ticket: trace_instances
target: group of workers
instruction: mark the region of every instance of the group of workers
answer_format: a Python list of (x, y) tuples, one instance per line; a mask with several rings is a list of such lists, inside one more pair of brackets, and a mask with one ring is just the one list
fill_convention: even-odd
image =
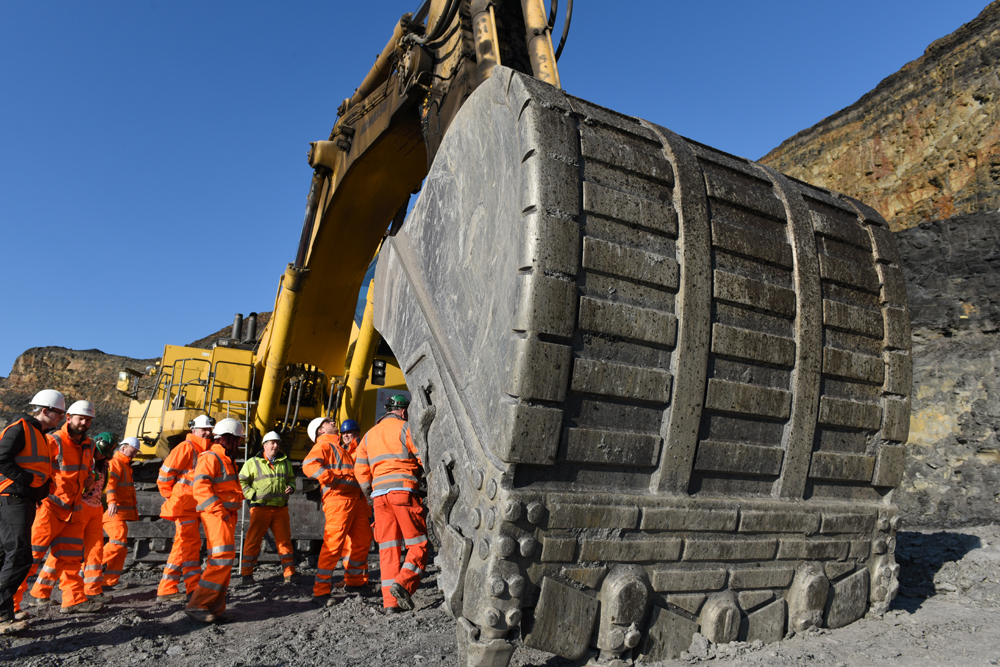
[[(94, 613), (104, 608), (107, 590), (128, 586), (120, 580), (127, 550), (128, 522), (138, 519), (131, 463), (140, 446), (136, 437), (116, 443), (113, 434), (103, 433), (91, 440), (86, 434), (96, 413), (93, 403), (77, 400), (67, 411), (62, 393), (45, 389), (32, 398), (30, 414), (20, 415), (0, 433), (0, 635), (25, 629), (32, 615), (20, 608), (30, 577), (38, 573), (29, 595), (36, 605), (47, 605), (56, 584), (62, 591), (61, 613)], [(272, 430), (263, 437), (261, 453), (247, 459), (237, 475), (235, 460), (246, 434), (240, 421), (200, 415), (190, 422), (190, 434), (165, 457), (156, 484), (164, 498), (159, 516), (175, 523), (174, 540), (157, 589), (157, 601), (186, 601), (185, 614), (204, 623), (215, 622), (224, 612), (236, 551), (235, 531), (243, 501), (249, 501), (250, 517), (240, 565), (241, 585), (251, 584), (265, 533), (273, 533), (286, 583), (297, 581), (287, 501), (295, 489), (295, 474), (290, 461), (280, 450), (281, 436)], [(313, 587), (313, 604), (333, 605), (333, 572), (343, 560), (343, 591), (365, 595), (376, 594), (368, 581), (368, 551), (374, 535), (379, 547), (381, 596), (387, 614), (414, 609), (412, 598), (426, 567), (428, 552), (425, 518), (417, 488), (423, 465), (409, 431), (406, 397), (397, 394), (388, 400), (385, 415), (362, 438), (359, 424), (349, 418), (338, 427), (334, 420), (319, 416), (306, 429), (313, 446), (302, 463), (303, 474), (319, 482), (326, 524)], [(207, 556), (202, 568), (202, 528)]]

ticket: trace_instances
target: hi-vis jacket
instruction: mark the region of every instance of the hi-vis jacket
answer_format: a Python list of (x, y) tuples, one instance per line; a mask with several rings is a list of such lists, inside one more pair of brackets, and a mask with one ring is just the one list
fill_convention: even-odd
[(136, 496), (133, 480), (131, 460), (119, 451), (116, 451), (109, 462), (108, 469), (108, 480), (106, 488), (106, 498), (108, 503), (117, 503), (117, 515), (124, 521), (133, 521), (138, 520)]
[(418, 487), (418, 475), (423, 466), (411, 436), (408, 422), (393, 413), (388, 413), (380, 419), (372, 429), (367, 432), (358, 448), (355, 469), (358, 481), (365, 483), (372, 482), (372, 497), (379, 496), (392, 490), (403, 489), (410, 491), (416, 491)]
[(85, 436), (78, 442), (68, 433), (68, 425), (64, 424), (61, 429), (47, 436), (50, 447), (53, 486), (48, 496), (44, 502), (49, 503), (54, 514), (61, 520), (68, 521), (73, 511), (79, 511), (82, 506), (81, 499), (85, 487), (93, 483), (92, 472), (94, 446), (91, 440)]
[(199, 457), (194, 476), (193, 498), (198, 512), (208, 512), (224, 518), (238, 513), (244, 499), (234, 466), (222, 445), (213, 444), (210, 449), (202, 453)]
[(283, 507), (287, 506), (287, 497), (284, 491), (286, 487), (294, 487), (295, 475), (292, 467), (287, 457), (279, 451), (275, 456), (274, 464), (270, 463), (262, 453), (247, 460), (240, 471), (239, 480), (245, 498), (250, 501), (252, 506), (260, 506)]
[(193, 498), (194, 471), (197, 464), (199, 455), (212, 445), (208, 439), (198, 437), (189, 433), (185, 441), (176, 446), (168, 455), (161, 466), (157, 480), (158, 491), (166, 500), (162, 505), (160, 515), (165, 518), (176, 517), (194, 513), (196, 504)]
[(40, 486), (47, 485), (52, 471), (49, 445), (39, 423), (33, 417), (22, 415), (0, 432), (0, 495), (27, 493), (29, 489), (38, 489), (37, 493), (41, 494)]
[(339, 435), (333, 434), (325, 434), (318, 437), (314, 445), (307, 455), (302, 466), (303, 473), (312, 479), (316, 479), (322, 487), (324, 500), (334, 497), (353, 498), (361, 498), (362, 494), (360, 485), (355, 477), (354, 461), (349, 453), (342, 447)]

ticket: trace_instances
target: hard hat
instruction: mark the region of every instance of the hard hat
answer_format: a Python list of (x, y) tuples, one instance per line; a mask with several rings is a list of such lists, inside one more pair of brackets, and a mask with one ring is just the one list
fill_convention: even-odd
[(94, 418), (96, 416), (95, 407), (92, 402), (84, 400), (79, 400), (72, 404), (67, 411), (67, 415), (76, 415)]
[(398, 394), (389, 398), (385, 405), (385, 408), (390, 411), (400, 409), (407, 409), (410, 402), (405, 396)]
[(136, 437), (127, 437), (119, 444), (122, 446), (128, 446), (132, 447), (137, 450), (137, 451), (141, 449), (139, 439)]
[(360, 426), (354, 419), (348, 419), (343, 421), (340, 427), (340, 432), (344, 433), (352, 431), (360, 431)]
[(98, 451), (105, 457), (109, 456), (115, 449), (115, 435), (109, 432), (103, 432), (95, 436), (93, 440)]
[(243, 426), (238, 420), (231, 418), (225, 418), (218, 422), (213, 429), (213, 434), (217, 436), (227, 434), (236, 436), (240, 438), (244, 437), (244, 431)]
[(310, 421), (309, 425), (307, 427), (307, 434), (312, 442), (316, 442), (318, 428), (324, 423), (334, 421), (326, 417), (317, 417)]
[(49, 389), (45, 389), (37, 393), (31, 400), (30, 405), (38, 407), (47, 407), (62, 411), (65, 411), (65, 399), (62, 393), (58, 391)]
[(270, 431), (264, 436), (262, 440), (262, 444), (271, 441), (280, 441), (281, 437), (278, 433), (274, 431)]
[(189, 429), (202, 428), (211, 428), (215, 426), (216, 422), (214, 418), (204, 414), (196, 417), (188, 422)]

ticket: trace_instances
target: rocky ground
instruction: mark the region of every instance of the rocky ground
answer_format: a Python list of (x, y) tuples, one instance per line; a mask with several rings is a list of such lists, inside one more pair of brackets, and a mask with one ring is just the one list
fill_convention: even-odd
[[(284, 586), (277, 565), (262, 565), (256, 586), (230, 588), (227, 622), (206, 626), (185, 617), (180, 602), (161, 606), (154, 601), (159, 569), (138, 563), (125, 573), (131, 588), (117, 593), (103, 613), (67, 617), (55, 607), (41, 608), (29, 631), (17, 637), (0, 637), (0, 665), (32, 667), (97, 664), (113, 667), (137, 665), (237, 667), (241, 666), (384, 665), (457, 665), (454, 623), (442, 608), (442, 598), (436, 587), (434, 566), (415, 597), (416, 608), (412, 613), (384, 616), (379, 598), (340, 597), (332, 608), (315, 608), (311, 603), (311, 570), (304, 566), (302, 583)], [(688, 654), (662, 665), (785, 666), (809, 664), (837, 666), (932, 665), (1000, 665), (1000, 545), (1000, 527), (991, 525), (940, 531), (902, 531), (898, 537), (897, 559), (901, 566), (901, 593), (885, 616), (865, 619), (838, 630), (813, 630), (770, 645), (737, 643), (715, 647), (697, 634)], [(516, 666), (569, 667), (570, 661), (519, 646), (511, 663)]]

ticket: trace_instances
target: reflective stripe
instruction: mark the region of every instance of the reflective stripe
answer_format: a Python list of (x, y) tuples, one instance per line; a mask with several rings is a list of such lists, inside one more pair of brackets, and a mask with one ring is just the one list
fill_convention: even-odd
[(401, 473), (393, 475), (379, 477), (374, 482), (373, 486), (377, 488), (400, 480), (405, 480), (417, 483), (418, 481), (415, 476)]
[(181, 581), (183, 577), (179, 574), (169, 574), (164, 573), (162, 579), (173, 581)]
[(74, 508), (69, 504), (64, 502), (56, 496), (50, 493), (46, 498), (54, 504), (64, 509), (68, 510), (72, 510)]
[(331, 570), (317, 569), (317, 576), (323, 576), (327, 577), (331, 576), (334, 572), (336, 570)]
[(424, 571), (412, 563), (410, 562), (405, 562), (402, 567), (409, 570), (413, 571), (421, 575), (425, 574)]
[(127, 543), (123, 541), (118, 540), (109, 538), (109, 543), (113, 545), (120, 546), (127, 546)]
[(187, 561), (189, 562), (184, 562), (182, 565), (183, 568), (189, 568), (193, 567), (200, 568), (200, 561)]
[(358, 575), (362, 574), (365, 570), (360, 568), (348, 568), (345, 572), (350, 575)]
[(104, 574), (106, 575), (104, 576), (117, 576), (122, 574), (122, 570), (105, 570)]
[(168, 482), (172, 480), (172, 478), (162, 476), (158, 476), (157, 479), (158, 482)]
[(426, 535), (420, 535), (412, 538), (405, 539), (404, 544), (407, 546), (413, 546), (418, 544), (422, 544), (428, 541)]
[(370, 460), (372, 464), (387, 460), (407, 460), (415, 458), (407, 449), (405, 454), (387, 453), (375, 457)]
[(83, 539), (63, 537), (61, 536), (54, 539), (51, 544), (53, 545), (62, 544), (77, 544), (81, 546), (84, 544)]
[(349, 559), (347, 560), (348, 564), (351, 565), (358, 566), (367, 565), (367, 561), (356, 561)]
[(231, 552), (235, 552), (235, 545), (231, 544), (218, 546), (213, 548), (208, 551), (208, 555), (211, 556), (222, 553)]
[(390, 579), (388, 580), (381, 580), (381, 587), (384, 588), (389, 588), (395, 583), (395, 579)]
[(224, 501), (223, 504), (224, 508), (229, 509), (238, 509), (242, 506), (242, 501)]
[(84, 577), (83, 579), (84, 583), (95, 583), (101, 581), (103, 581), (103, 575), (98, 575), (100, 576), (92, 577)]
[(211, 590), (218, 592), (222, 592), (226, 591), (226, 586), (207, 581), (203, 578), (199, 580), (198, 586)]
[(167, 562), (164, 567), (164, 572), (171, 571), (175, 571), (180, 572), (180, 566)]
[(403, 541), (399, 540), (392, 540), (394, 541), (384, 542), (385, 543), (379, 542), (379, 549), (382, 550), (395, 547), (403, 547)]
[(55, 587), (59, 582), (55, 580), (48, 579), (44, 579), (39, 576), (37, 580), (37, 583), (42, 586)]
[(207, 565), (218, 566), (228, 566), (230, 567), (234, 564), (235, 558), (223, 559), (219, 559), (209, 558), (206, 562)]
[(212, 481), (213, 479), (212, 477), (206, 474), (197, 474), (199, 475), (195, 475), (194, 480), (196, 481), (203, 480), (207, 480)]
[(188, 480), (185, 478), (180, 478), (177, 483), (185, 486), (189, 486), (193, 487), (193, 481)]
[(180, 520), (180, 524), (183, 525), (189, 525), (193, 523), (197, 523), (197, 519), (190, 519), (186, 520)]
[(42, 566), (40, 569), (41, 572), (48, 574), (55, 575), (57, 574), (56, 570), (47, 566)]
[(220, 498), (216, 495), (213, 495), (195, 507), (197, 511), (203, 511), (216, 502), (221, 502)]

